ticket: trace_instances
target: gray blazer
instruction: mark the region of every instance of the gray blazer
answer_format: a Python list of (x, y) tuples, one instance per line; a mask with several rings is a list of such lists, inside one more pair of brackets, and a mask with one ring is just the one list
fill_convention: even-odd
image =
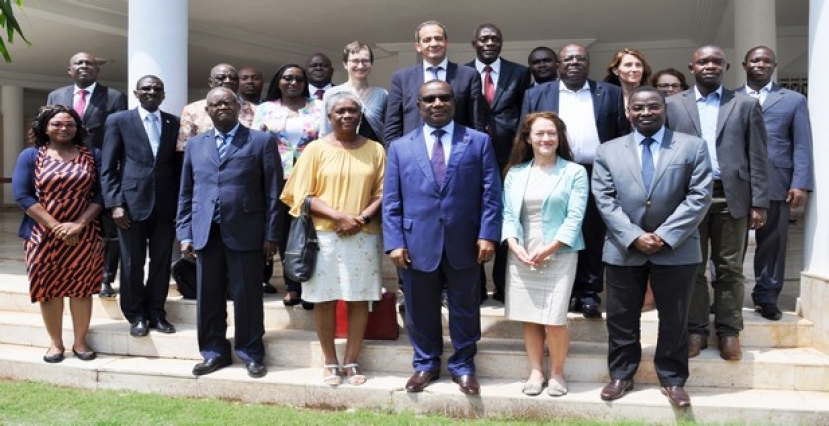
[[(640, 266), (648, 261), (660, 265), (684, 265), (702, 262), (698, 226), (711, 204), (712, 173), (709, 155), (705, 141), (700, 138), (666, 129), (662, 143), (650, 191), (646, 192), (642, 177), (637, 143), (632, 133), (599, 145), (595, 159), (592, 177), (592, 189), (597, 207), (607, 226), (607, 234), (603, 250), (603, 261), (609, 264), (623, 266)], [(654, 232), (668, 245), (653, 255), (648, 255), (631, 247), (636, 239), (645, 232)]]
[[(748, 216), (751, 207), (768, 209), (769, 205), (768, 184), (767, 133), (758, 101), (752, 97), (723, 88), (719, 111), (716, 136), (717, 156), (721, 174), (721, 178), (729, 210), (734, 219)], [(693, 88), (667, 98), (667, 127), (675, 131), (689, 134), (701, 137), (701, 124), (695, 98), (695, 92)]]

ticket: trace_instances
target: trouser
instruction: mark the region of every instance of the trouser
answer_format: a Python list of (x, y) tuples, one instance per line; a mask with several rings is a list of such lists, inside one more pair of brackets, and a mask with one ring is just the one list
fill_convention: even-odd
[(755, 231), (756, 246), (754, 260), (754, 269), (756, 282), (752, 294), (754, 304), (777, 304), (779, 295), (782, 290), (785, 279), (787, 241), (790, 213), (790, 205), (784, 201), (771, 200), (769, 210), (768, 208), (766, 221), (764, 226)]

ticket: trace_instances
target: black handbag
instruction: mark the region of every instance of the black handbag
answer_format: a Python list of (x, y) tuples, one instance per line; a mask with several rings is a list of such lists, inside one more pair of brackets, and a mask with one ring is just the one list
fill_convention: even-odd
[(283, 261), (284, 272), (289, 279), (300, 282), (308, 281), (313, 274), (316, 263), (319, 246), (316, 231), (310, 215), (310, 210), (311, 196), (306, 196), (299, 217), (293, 219), (289, 231), (287, 239), (287, 244)]

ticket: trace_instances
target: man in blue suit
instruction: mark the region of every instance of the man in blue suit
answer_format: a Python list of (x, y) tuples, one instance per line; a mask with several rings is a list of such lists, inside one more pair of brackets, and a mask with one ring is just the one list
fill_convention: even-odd
[[(126, 319), (131, 323), (130, 334), (135, 337), (147, 336), (150, 327), (164, 333), (175, 333), (175, 327), (167, 321), (164, 306), (168, 293), (171, 270), (172, 243), (175, 237), (175, 220), (179, 178), (175, 149), (179, 126), (179, 118), (158, 109), (165, 96), (163, 83), (157, 76), (147, 75), (138, 80), (134, 94), (141, 104), (137, 108), (112, 114), (107, 118), (102, 158), (101, 177), (105, 203), (118, 230), (122, 269), (120, 277), (121, 309)], [(143, 280), (148, 244), (150, 263), (146, 286)]]
[(776, 321), (782, 318), (782, 313), (776, 304), (785, 280), (785, 264), (790, 208), (798, 208), (803, 206), (814, 187), (811, 128), (806, 98), (802, 94), (780, 87), (771, 80), (777, 65), (775, 53), (769, 47), (759, 46), (749, 50), (742, 65), (746, 73), (747, 86), (736, 89), (759, 99), (768, 138), (768, 191), (770, 202), (765, 225), (755, 231), (756, 244), (754, 268), (756, 282), (752, 294), (755, 310), (767, 319)]
[(423, 125), (418, 106), (418, 93), (423, 83), (437, 78), (450, 84), (454, 95), (455, 103), (454, 121), (461, 125), (485, 132), (486, 124), (484, 99), (482, 94), (480, 77), (474, 69), (448, 61), (447, 56), (448, 37), (445, 27), (437, 21), (426, 21), (418, 26), (415, 33), (415, 48), (424, 61), (420, 64), (397, 71), (392, 76), (388, 96), (383, 140), (388, 144), (393, 141)]
[(385, 250), (400, 272), (405, 295), (407, 329), (414, 349), (413, 364), (415, 373), (406, 384), (407, 392), (421, 392), (430, 382), (438, 379), (443, 348), (441, 317), (441, 294), (445, 284), (448, 302), (450, 335), (455, 351), (449, 358), (447, 368), (463, 393), (473, 395), (479, 394), (479, 385), (475, 377), (476, 342), (480, 339), (480, 265), (492, 259), (501, 228), (501, 184), (496, 159), (488, 136), (454, 122), (454, 101), (452, 89), (447, 82), (433, 80), (423, 85), (419, 92), (418, 106), (425, 124), (393, 142), (389, 146), (383, 196), (383, 225)]
[[(630, 133), (630, 126), (624, 113), (623, 95), (620, 88), (606, 83), (589, 80), (590, 58), (586, 48), (577, 44), (570, 44), (562, 47), (558, 57), (558, 71), (559, 79), (533, 87), (525, 94), (521, 116), (538, 111), (552, 111), (557, 113), (566, 124), (575, 161), (581, 164), (591, 173), (595, 154), (599, 144)], [(604, 269), (601, 259), (605, 235), (605, 225), (600, 215), (591, 192), (588, 202), (582, 227), (586, 249), (579, 252), (578, 266), (573, 291), (573, 310), (581, 312), (588, 318), (601, 318), (599, 293), (603, 290)]]
[(226, 338), (226, 298), (229, 293), (234, 303), (235, 319), (235, 353), (246, 365), (249, 376), (257, 378), (265, 376), (263, 336), (264, 332), (262, 274), (265, 259), (273, 257), (277, 249), (281, 217), (277, 214), (283, 176), (274, 138), (268, 134), (246, 128), (239, 123), (240, 103), (234, 91), (224, 87), (211, 89), (206, 98), (206, 110), (215, 128), (189, 139), (185, 152), (178, 208), (177, 235), (181, 243), (181, 255), (197, 259), (197, 324), (199, 348), (204, 360), (193, 368), (194, 376), (208, 374), (231, 364), (230, 344)]

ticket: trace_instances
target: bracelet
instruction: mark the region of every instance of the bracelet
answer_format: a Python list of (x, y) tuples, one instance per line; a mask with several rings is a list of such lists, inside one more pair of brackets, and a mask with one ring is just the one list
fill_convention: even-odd
[(365, 224), (369, 224), (371, 221), (371, 217), (370, 217), (362, 213), (358, 216), (362, 218), (365, 223)]

